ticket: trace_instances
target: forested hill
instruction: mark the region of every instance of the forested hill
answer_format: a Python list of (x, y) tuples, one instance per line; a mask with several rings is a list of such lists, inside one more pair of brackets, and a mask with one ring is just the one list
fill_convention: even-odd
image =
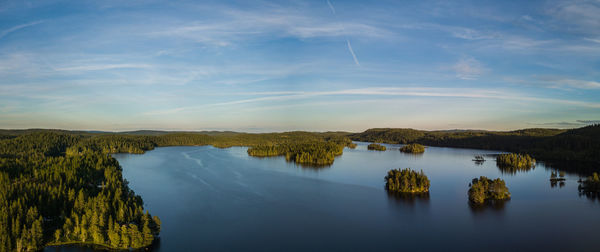
[(470, 148), (498, 150), (527, 153), (531, 154), (538, 159), (550, 161), (576, 161), (600, 163), (600, 125), (591, 125), (581, 128), (568, 130), (554, 129), (543, 129), (537, 128), (512, 131), (426, 131), (411, 129), (401, 129), (383, 128), (369, 129), (364, 132), (347, 135), (353, 140), (358, 141), (407, 144), (412, 143), (418, 143), (431, 146), (436, 146)]

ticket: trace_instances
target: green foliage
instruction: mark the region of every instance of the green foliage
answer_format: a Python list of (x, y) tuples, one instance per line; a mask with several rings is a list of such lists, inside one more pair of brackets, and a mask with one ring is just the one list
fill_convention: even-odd
[(388, 192), (405, 193), (424, 193), (429, 192), (430, 183), (427, 177), (423, 172), (424, 171), (417, 172), (408, 168), (400, 170), (401, 169), (391, 169), (385, 177), (386, 185), (386, 189)]
[[(37, 132), (0, 140), (0, 251), (34, 251), (51, 244), (80, 243), (91, 243), (113, 248), (129, 248), (119, 242), (114, 242), (116, 234), (126, 236), (136, 242), (131, 247), (138, 248), (149, 245), (158, 233), (159, 226), (148, 213), (143, 214), (142, 199), (131, 191), (122, 176), (122, 171), (117, 161), (104, 153), (128, 150), (125, 146), (136, 146), (146, 148), (133, 139), (126, 137), (113, 138), (107, 137), (91, 138), (52, 132)], [(154, 236), (139, 240), (137, 236), (141, 238), (146, 226)], [(125, 234), (114, 229), (122, 225), (130, 225)]]
[(249, 155), (259, 157), (278, 156), (282, 155), (285, 156), (287, 161), (310, 165), (331, 165), (334, 161), (335, 156), (342, 154), (344, 146), (334, 142), (328, 141), (309, 141), (311, 142), (295, 143), (286, 143), (274, 145), (261, 145), (249, 148), (247, 152)]
[(369, 151), (370, 150), (385, 151), (386, 149), (386, 147), (382, 145), (374, 143), (367, 145)]
[(482, 204), (487, 201), (497, 201), (510, 199), (510, 193), (503, 180), (499, 178), (492, 180), (482, 175), (479, 179), (474, 178), (469, 186), (468, 194), (470, 202), (476, 204)]
[(501, 170), (506, 172), (515, 173), (518, 171), (525, 171), (529, 170), (535, 166), (535, 161), (532, 157), (527, 154), (516, 154), (513, 153), (509, 154), (502, 154), (498, 155), (496, 159), (497, 165)]
[(408, 144), (400, 148), (400, 151), (406, 153), (424, 153), (425, 149), (425, 146), (418, 144), (414, 143), (412, 144)]

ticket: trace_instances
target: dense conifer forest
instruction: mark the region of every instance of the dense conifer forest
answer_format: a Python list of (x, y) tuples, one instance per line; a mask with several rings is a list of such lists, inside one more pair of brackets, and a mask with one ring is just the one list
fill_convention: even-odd
[(82, 243), (94, 244), (112, 248), (141, 248), (151, 244), (160, 231), (160, 220), (143, 209), (143, 200), (129, 189), (116, 160), (102, 152), (84, 148), (80, 152), (66, 151), (82, 141), (81, 136), (50, 132), (41, 132), (28, 134), (0, 141), (0, 251), (35, 251), (52, 244)]
[(416, 153), (414, 154), (420, 153), (424, 153), (425, 151), (425, 146), (415, 143), (411, 143), (413, 144), (408, 144), (404, 146), (399, 149), (401, 152), (408, 153)]
[(510, 199), (511, 194), (505, 184), (504, 180), (498, 178), (493, 180), (483, 176), (479, 178), (474, 178), (469, 185), (468, 195), (469, 197), (469, 201), (474, 204), (482, 204), (486, 202), (490, 202), (506, 200)]
[(385, 177), (386, 184), (385, 187), (388, 192), (397, 193), (425, 193), (429, 192), (430, 183), (428, 178), (422, 171), (418, 172), (408, 168), (400, 170), (401, 169), (391, 169)]

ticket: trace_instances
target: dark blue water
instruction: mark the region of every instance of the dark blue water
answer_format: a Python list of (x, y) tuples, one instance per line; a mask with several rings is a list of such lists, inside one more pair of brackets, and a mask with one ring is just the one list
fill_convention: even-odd
[[(578, 196), (577, 175), (569, 174), (563, 187), (550, 185), (550, 169), (539, 163), (534, 170), (513, 174), (500, 171), (491, 156), (480, 166), (471, 161), (476, 154), (494, 155), (500, 152), (464, 149), (430, 147), (421, 155), (399, 153), (397, 145), (387, 145), (388, 152), (368, 151), (365, 143), (360, 143), (356, 149), (345, 149), (343, 155), (337, 158), (332, 166), (321, 168), (302, 167), (285, 161), (284, 157), (256, 158), (248, 156), (244, 147), (220, 149), (209, 146), (158, 148), (143, 155), (127, 154), (113, 155), (120, 163), (131, 188), (145, 200), (145, 208), (162, 219), (161, 241), (155, 246), (154, 251), (331, 251), (468, 250), (505, 251), (509, 250), (586, 251), (598, 251), (598, 228), (600, 224), (600, 203)], [(424, 171), (431, 181), (429, 198), (406, 199), (389, 196), (384, 189), (384, 177), (389, 169), (408, 167)], [(467, 190), (470, 180), (483, 175), (491, 178), (502, 177), (512, 193), (512, 199), (502, 206), (473, 209), (468, 204)], [(70, 247), (61, 250), (78, 250)]]

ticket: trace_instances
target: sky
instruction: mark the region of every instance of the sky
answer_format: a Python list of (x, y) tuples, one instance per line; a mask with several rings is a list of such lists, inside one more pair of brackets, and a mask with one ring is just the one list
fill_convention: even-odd
[(510, 130), (524, 128), (575, 128), (600, 122), (600, 0), (578, 1), (353, 1), (347, 0), (289, 1), (25, 1), (0, 1), (0, 128), (49, 128), (121, 131), (143, 129), (170, 130), (229, 130), (251, 132), (292, 131), (360, 131), (377, 127), (412, 128), (430, 130), (461, 129)]

